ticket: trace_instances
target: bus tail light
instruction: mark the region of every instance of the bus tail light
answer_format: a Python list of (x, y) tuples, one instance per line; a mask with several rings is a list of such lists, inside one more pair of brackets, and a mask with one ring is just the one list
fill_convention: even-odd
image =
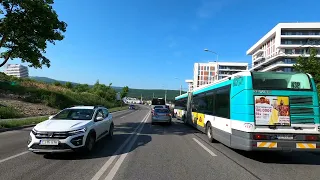
[(255, 134), (253, 138), (256, 140), (265, 140), (269, 139), (267, 135), (257, 134)]
[(305, 138), (305, 140), (310, 141), (317, 141), (318, 140), (318, 136), (314, 135), (307, 135)]

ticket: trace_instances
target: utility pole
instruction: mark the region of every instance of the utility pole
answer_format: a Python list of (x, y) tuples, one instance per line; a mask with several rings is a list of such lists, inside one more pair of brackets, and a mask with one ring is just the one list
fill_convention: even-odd
[(167, 90), (165, 90), (165, 104), (166, 102), (167, 94)]
[(180, 85), (180, 96), (182, 93), (182, 85)]
[(153, 99), (154, 97), (154, 91), (153, 93)]

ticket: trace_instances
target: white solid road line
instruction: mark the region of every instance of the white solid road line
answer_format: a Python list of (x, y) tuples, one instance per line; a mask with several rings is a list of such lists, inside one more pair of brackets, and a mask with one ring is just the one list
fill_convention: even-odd
[(146, 121), (147, 121), (150, 115), (150, 113), (148, 113), (148, 115), (144, 122), (142, 124), (140, 128), (137, 132), (135, 136), (127, 147), (126, 146), (125, 152), (126, 153), (122, 154), (113, 167), (110, 171), (108, 175), (106, 176), (105, 180), (112, 180), (116, 174), (124, 160), (128, 154), (140, 134), (140, 133), (142, 130)]
[(117, 150), (108, 160), (94, 176), (91, 180), (99, 180), (99, 179), (104, 173), (112, 163), (118, 156), (118, 153), (119, 155), (125, 146), (126, 146), (133, 136), (141, 126), (147, 119), (147, 118), (150, 113), (147, 113), (146, 115), (140, 123), (135, 129), (133, 132), (126, 140)]
[(195, 138), (192, 139), (196, 142), (204, 149), (211, 155), (214, 156), (218, 156), (215, 154), (209, 149)]
[(0, 160), (0, 163), (2, 163), (9, 160), (17, 157), (25, 154), (29, 152), (30, 151), (24, 151), (24, 152), (11, 156), (4, 159)]

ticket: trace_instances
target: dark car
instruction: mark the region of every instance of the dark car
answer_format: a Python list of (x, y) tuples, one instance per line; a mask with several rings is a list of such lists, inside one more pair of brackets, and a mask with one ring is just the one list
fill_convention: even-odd
[(133, 105), (129, 105), (129, 109), (135, 109), (137, 108)]

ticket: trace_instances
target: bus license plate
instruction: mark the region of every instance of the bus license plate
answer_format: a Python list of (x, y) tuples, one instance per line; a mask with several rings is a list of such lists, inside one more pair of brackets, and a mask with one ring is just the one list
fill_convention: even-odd
[(282, 140), (293, 140), (293, 135), (277, 135), (277, 139)]

